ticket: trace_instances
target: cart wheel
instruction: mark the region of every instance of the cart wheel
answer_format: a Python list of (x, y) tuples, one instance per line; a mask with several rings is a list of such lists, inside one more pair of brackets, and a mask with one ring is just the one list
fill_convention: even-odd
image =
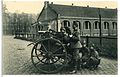
[(51, 38), (47, 38), (42, 40), (41, 40), (35, 44), (32, 50), (31, 55), (31, 59), (33, 64), (38, 71), (45, 73), (56, 73), (66, 66), (67, 62), (68, 62), (67, 59), (67, 54), (66, 50), (64, 46), (59, 40)]

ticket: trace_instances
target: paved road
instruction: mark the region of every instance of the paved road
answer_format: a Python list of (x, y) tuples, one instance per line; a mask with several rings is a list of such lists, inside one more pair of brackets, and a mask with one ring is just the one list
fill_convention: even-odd
[[(34, 67), (32, 63), (31, 62), (30, 56), (31, 54), (31, 50), (33, 46), (32, 45), (28, 47), (26, 46), (31, 42), (15, 39), (14, 40), (13, 36), (3, 36), (3, 54), (2, 52), (3, 56), (2, 58), (3, 60), (3, 74), (14, 75), (26, 75), (30, 74), (34, 75), (38, 74), (36, 75), (40, 74)], [(101, 63), (98, 69), (93, 71), (91, 70), (85, 69), (81, 69), (80, 72), (79, 70), (77, 74), (88, 75), (88, 74), (107, 75), (116, 75), (117, 73), (118, 68), (117, 67), (117, 62), (118, 61), (105, 58), (102, 58)], [(62, 74), (68, 74), (66, 73), (68, 72), (64, 73)], [(59, 72), (58, 74), (60, 74)]]

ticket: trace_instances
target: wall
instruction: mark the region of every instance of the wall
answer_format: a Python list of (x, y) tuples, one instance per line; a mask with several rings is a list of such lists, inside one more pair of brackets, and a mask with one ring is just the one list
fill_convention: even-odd
[(53, 20), (57, 18), (57, 15), (53, 10), (52, 11), (50, 7), (45, 8), (45, 6), (40, 14), (39, 19), (38, 17), (38, 21)]
[[(99, 36), (100, 31), (98, 30), (100, 29), (94, 29), (94, 23), (95, 21), (99, 21), (98, 17), (97, 19), (95, 18), (62, 18), (60, 19), (59, 19), (61, 23), (62, 27), (63, 25), (63, 21), (66, 20), (70, 22), (70, 26), (71, 30), (73, 30), (72, 27), (73, 21), (79, 21), (81, 24), (81, 29), (79, 29), (81, 35), (86, 36), (86, 35), (91, 36), (89, 35), (94, 36)], [(117, 31), (118, 30), (114, 29), (113, 28), (112, 22), (117, 22), (117, 20), (115, 19), (109, 19), (105, 18), (107, 19), (102, 19), (101, 23), (102, 27), (101, 28), (102, 30), (101, 31), (103, 36), (105, 36), (109, 34), (110, 35), (117, 35)], [(85, 23), (84, 25), (85, 21), (89, 21), (91, 24), (91, 30), (89, 29), (84, 29), (84, 27)], [(108, 22), (109, 24), (109, 30), (105, 30), (104, 27), (104, 22)]]

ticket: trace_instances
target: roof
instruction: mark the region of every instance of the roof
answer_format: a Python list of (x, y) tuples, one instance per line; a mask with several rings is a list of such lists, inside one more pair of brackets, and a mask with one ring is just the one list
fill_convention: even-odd
[(64, 16), (75, 17), (91, 17), (98, 18), (99, 16), (99, 9), (100, 11), (101, 17), (104, 18), (117, 18), (117, 9), (115, 9), (101, 8), (100, 9), (93, 7), (89, 7), (77, 6), (63, 5), (53, 4), (49, 4), (49, 8), (50, 6), (52, 10), (53, 9), (57, 14), (60, 14), (60, 16)]

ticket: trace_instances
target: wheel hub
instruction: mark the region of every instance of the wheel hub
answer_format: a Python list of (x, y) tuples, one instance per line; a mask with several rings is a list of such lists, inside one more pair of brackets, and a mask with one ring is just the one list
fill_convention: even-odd
[(52, 54), (53, 53), (49, 52), (45, 54), (47, 55), (44, 57), (51, 58), (52, 56)]

